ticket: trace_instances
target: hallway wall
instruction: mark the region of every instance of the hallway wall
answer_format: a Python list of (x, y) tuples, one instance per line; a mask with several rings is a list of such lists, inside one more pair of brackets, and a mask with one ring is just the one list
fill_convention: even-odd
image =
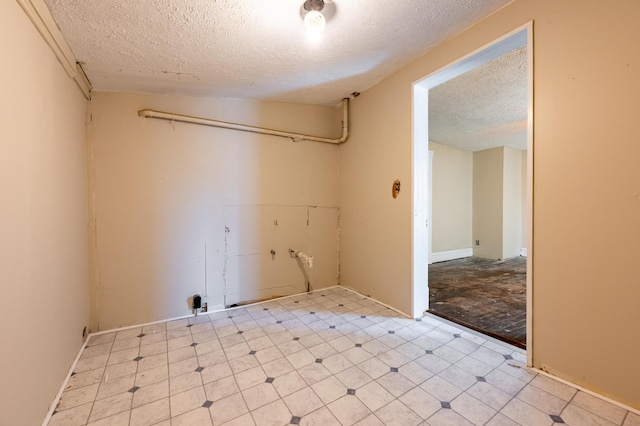
[[(640, 149), (637, 113), (640, 109), (640, 88), (637, 77), (640, 64), (640, 28), (636, 21), (640, 13), (640, 1), (622, 0), (612, 4), (596, 0), (517, 0), (414, 61), (354, 100), (352, 107), (352, 138), (340, 148), (341, 250), (341, 282), (406, 312), (411, 312), (412, 294), (412, 83), (533, 20), (534, 24), (535, 91), (534, 155), (534, 198), (532, 255), (533, 265), (533, 365), (557, 376), (640, 409), (640, 369), (634, 368), (640, 347), (637, 330), (640, 325), (640, 288), (634, 267), (640, 248)], [(396, 201), (389, 196), (389, 186), (398, 177), (403, 183), (403, 191)]]
[(429, 149), (433, 151), (433, 169), (432, 174), (433, 182), (432, 207), (433, 211), (432, 236), (432, 248), (434, 253), (457, 250), (472, 249), (472, 213), (473, 169), (473, 153), (471, 152), (429, 141)]
[(82, 331), (89, 321), (86, 151), (85, 146), (85, 122), (86, 100), (18, 4), (14, 1), (2, 1), (0, 5), (0, 52), (3, 62), (0, 73), (0, 213), (0, 337), (2, 342), (0, 369), (0, 425), (36, 425), (42, 422), (83, 342)]
[(522, 247), (522, 219), (523, 197), (526, 201), (526, 197), (522, 193), (522, 158), (521, 151), (505, 146), (503, 150), (504, 159), (503, 180), (502, 184), (503, 188), (503, 223), (502, 259), (508, 259), (516, 257), (520, 255)]
[(491, 259), (501, 259), (503, 254), (503, 243), (504, 231), (503, 227), (504, 211), (503, 205), (504, 195), (504, 151), (502, 147), (473, 152), (473, 240), (478, 240), (481, 244), (473, 246), (475, 256)]

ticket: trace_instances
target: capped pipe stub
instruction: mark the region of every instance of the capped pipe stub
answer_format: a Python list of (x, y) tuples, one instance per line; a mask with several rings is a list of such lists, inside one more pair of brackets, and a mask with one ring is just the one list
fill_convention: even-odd
[(193, 297), (193, 300), (192, 305), (193, 309), (197, 309), (196, 310), (201, 308), (201, 302), (202, 300), (200, 295), (199, 294), (195, 294)]

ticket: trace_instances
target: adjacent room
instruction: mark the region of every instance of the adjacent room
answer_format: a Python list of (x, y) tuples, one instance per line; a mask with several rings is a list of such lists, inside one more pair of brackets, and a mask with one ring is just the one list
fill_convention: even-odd
[(526, 291), (528, 219), (528, 145), (527, 124), (528, 116), (527, 45), (522, 45), (429, 90), (430, 209), (429, 214), (429, 312), (523, 348), (526, 347)]
[[(0, 425), (120, 425), (405, 424), (594, 424), (630, 426), (640, 425), (640, 370), (635, 367), (640, 344), (638, 337), (640, 286), (633, 266), (640, 251), (640, 128), (636, 125), (640, 102), (638, 1), (555, 0), (422, 1), (288, 0), (259, 3), (242, 0), (181, 0), (141, 1), (9, 0), (0, 2), (0, 93), (0, 339)], [(525, 35), (532, 74), (526, 128), (502, 126), (491, 138), (528, 131), (533, 149), (507, 144), (480, 147), (460, 146), (432, 130), (420, 133), (414, 115), (420, 82), (518, 33)], [(472, 262), (489, 258), (493, 265), (526, 256), (526, 350), (492, 338), (490, 332), (434, 316), (435, 263), (459, 262), (473, 253)], [(432, 218), (426, 210), (427, 168), (428, 150), (432, 150)], [(485, 317), (495, 325), (499, 313), (487, 311)], [(486, 222), (501, 208), (501, 221)], [(459, 102), (478, 112), (469, 98)], [(516, 68), (501, 75), (518, 77)]]

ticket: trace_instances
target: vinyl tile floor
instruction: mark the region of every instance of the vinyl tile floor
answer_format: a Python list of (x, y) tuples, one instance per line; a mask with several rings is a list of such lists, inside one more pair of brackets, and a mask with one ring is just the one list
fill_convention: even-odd
[(230, 426), (295, 425), (347, 426), (354, 425), (548, 425), (555, 424), (640, 426), (640, 416), (526, 368), (526, 354), (520, 349), (486, 338), (428, 315), (414, 321), (381, 304), (339, 286), (314, 292), (200, 316), (91, 335), (74, 369), (48, 425), (154, 425), (167, 426), (200, 425)]

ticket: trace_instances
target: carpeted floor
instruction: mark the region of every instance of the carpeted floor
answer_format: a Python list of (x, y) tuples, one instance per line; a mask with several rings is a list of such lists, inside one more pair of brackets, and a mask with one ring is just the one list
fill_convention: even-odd
[(430, 312), (521, 347), (526, 347), (526, 258), (520, 257), (503, 261), (471, 257), (429, 265), (429, 282)]

